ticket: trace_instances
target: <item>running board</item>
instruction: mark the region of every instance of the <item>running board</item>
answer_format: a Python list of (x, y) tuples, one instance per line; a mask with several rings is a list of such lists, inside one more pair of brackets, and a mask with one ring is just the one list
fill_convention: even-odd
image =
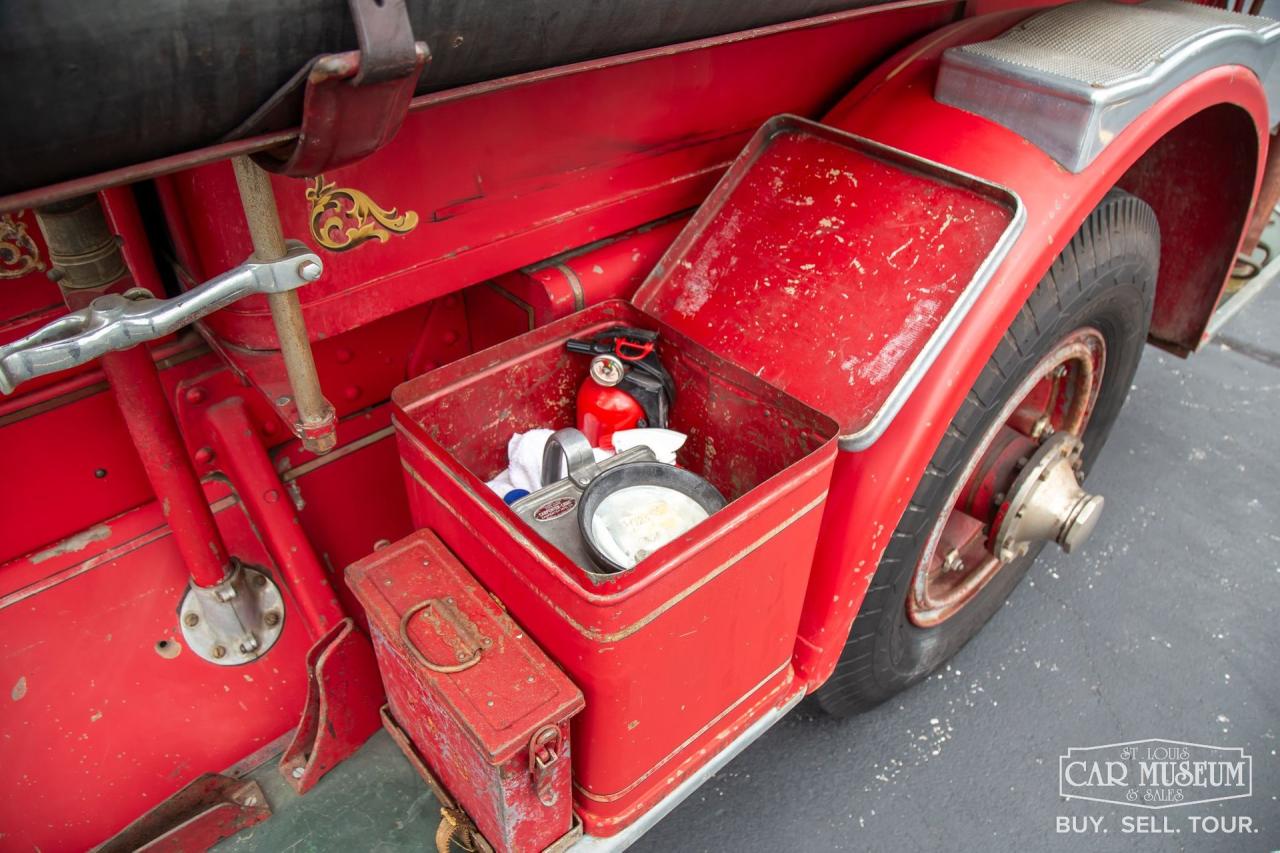
[(1280, 117), (1280, 22), (1174, 0), (1152, 0), (1136, 5), (1086, 0), (1036, 14), (993, 40), (948, 49), (943, 55), (935, 93), (937, 101), (980, 115), (1023, 136), (1073, 173), (1082, 171), (1134, 120), (1165, 95), (1202, 72), (1224, 65), (1242, 65), (1256, 73), (1267, 95), (1271, 125)]

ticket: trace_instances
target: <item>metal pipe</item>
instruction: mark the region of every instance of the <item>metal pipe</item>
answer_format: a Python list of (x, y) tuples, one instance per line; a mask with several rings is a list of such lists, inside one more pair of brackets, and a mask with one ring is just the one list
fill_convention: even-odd
[[(150, 354), (145, 344), (102, 356), (101, 367), (116, 396), (117, 403), (144, 468), (181, 555), (194, 582), (203, 588), (223, 582), (230, 568), (229, 556), (187, 451)], [(37, 220), (44, 235), (56, 276), (69, 307), (76, 309), (109, 290), (125, 290), (133, 283), (115, 235), (111, 232), (97, 196), (90, 196), (36, 211)]]
[(231, 570), (229, 556), (168, 404), (157, 370), (145, 344), (102, 356), (102, 369), (113, 389), (130, 435), (173, 535), (175, 543), (196, 586), (208, 587), (220, 584)]
[(37, 222), (47, 244), (51, 268), (49, 277), (58, 284), (69, 307), (77, 311), (129, 274), (117, 237), (109, 228), (103, 208), (97, 196), (90, 195), (36, 209)]
[[(307, 449), (316, 454), (328, 453), (336, 444), (336, 419), (334, 409), (323, 396), (298, 297), (295, 291), (267, 295), (299, 421), (295, 428)], [(232, 161), (256, 257), (261, 262), (275, 261), (285, 256), (286, 246), (268, 174), (246, 156), (237, 156)]]
[(324, 567), (305, 533), (287, 490), (275, 469), (240, 398), (232, 398), (208, 408), (206, 416), (221, 466), (232, 482), (255, 527), (269, 550), (313, 638), (319, 637), (345, 616)]

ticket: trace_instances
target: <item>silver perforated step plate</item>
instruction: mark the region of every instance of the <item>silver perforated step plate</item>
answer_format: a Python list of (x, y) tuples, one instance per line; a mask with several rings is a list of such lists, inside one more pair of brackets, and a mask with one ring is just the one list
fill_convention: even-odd
[(940, 102), (984, 116), (1020, 134), (1074, 173), (1082, 170), (1141, 113), (1172, 90), (1201, 72), (1226, 64), (1249, 67), (1263, 81), (1273, 126), (1280, 115), (1280, 22), (1174, 0), (1155, 0), (1135, 5), (1086, 0), (1037, 14), (995, 39), (949, 49), (944, 53), (935, 95)]

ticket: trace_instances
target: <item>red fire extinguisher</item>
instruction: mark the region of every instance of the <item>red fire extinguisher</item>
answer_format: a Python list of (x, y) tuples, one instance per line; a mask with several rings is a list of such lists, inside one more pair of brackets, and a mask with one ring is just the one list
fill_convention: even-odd
[(580, 386), (577, 397), (577, 428), (584, 433), (593, 446), (613, 450), (612, 436), (616, 431), (647, 427), (666, 428), (670, 407), (674, 399), (674, 383), (654, 352), (658, 333), (645, 330), (620, 327), (596, 335), (589, 341), (571, 340), (565, 345), (569, 351), (593, 355), (587, 379)]

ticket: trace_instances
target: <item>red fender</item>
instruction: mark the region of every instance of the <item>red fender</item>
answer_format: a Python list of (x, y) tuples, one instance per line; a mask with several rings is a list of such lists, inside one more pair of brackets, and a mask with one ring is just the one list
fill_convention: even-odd
[[(1268, 141), (1267, 103), (1261, 84), (1251, 71), (1234, 65), (1208, 70), (1166, 96), (1125, 130), (1083, 172), (1071, 174), (1022, 137), (979, 116), (940, 104), (933, 97), (939, 55), (953, 44), (983, 40), (1007, 28), (1026, 13), (967, 19), (929, 36), (895, 56), (848, 95), (825, 117), (825, 123), (1006, 186), (1021, 196), (1028, 216), (1023, 232), (967, 316), (883, 436), (867, 450), (839, 454), (824, 516), (794, 657), (796, 670), (812, 691), (831, 675), (884, 549), (945, 430), (980, 371), (1034, 287), (1095, 205), (1160, 139), (1199, 112), (1218, 105), (1235, 105), (1249, 117), (1256, 140), (1250, 209), (1258, 193)], [(1210, 311), (1227, 276), (1224, 268), (1202, 299)], [(1242, 199), (1236, 199), (1242, 225), (1247, 219)], [(1161, 310), (1158, 285), (1156, 316)]]

